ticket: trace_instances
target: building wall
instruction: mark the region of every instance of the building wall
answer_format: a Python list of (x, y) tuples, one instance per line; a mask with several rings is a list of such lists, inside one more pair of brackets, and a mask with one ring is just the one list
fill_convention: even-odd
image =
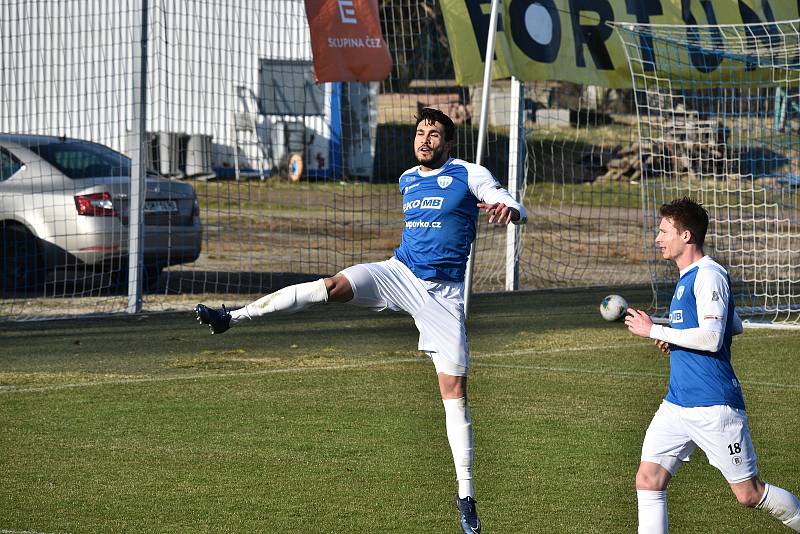
[[(111, 2), (104, 0), (39, 1), (7, 0), (0, 5), (0, 125), (1, 131), (60, 135), (95, 140), (125, 153), (133, 123), (135, 55), (139, 53), (143, 0)], [(216, 162), (221, 164), (233, 152), (235, 115), (250, 112), (254, 117), (262, 144), (273, 140), (273, 124), (297, 118), (260, 116), (239, 97), (240, 89), (259, 95), (259, 58), (311, 61), (310, 39), (302, 0), (238, 0), (198, 2), (175, 0), (155, 0), (148, 2), (147, 131), (211, 136)], [(326, 145), (329, 136), (330, 108), (327, 104), (325, 117), (307, 117), (304, 124), (318, 145)]]

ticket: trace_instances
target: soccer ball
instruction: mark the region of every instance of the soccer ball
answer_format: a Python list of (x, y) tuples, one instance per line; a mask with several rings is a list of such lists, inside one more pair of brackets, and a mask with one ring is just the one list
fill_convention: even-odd
[(618, 321), (624, 316), (628, 307), (627, 301), (619, 295), (613, 294), (605, 297), (602, 301), (600, 307), (601, 316), (607, 321)]

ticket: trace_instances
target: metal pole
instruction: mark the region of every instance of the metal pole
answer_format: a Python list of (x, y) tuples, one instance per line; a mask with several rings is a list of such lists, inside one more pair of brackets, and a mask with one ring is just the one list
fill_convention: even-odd
[[(500, 0), (492, 0), (488, 34), (485, 55), (485, 64), (479, 128), (478, 143), (475, 163), (480, 165), (482, 160), (488, 122), (488, 99), (492, 80), (491, 72), (495, 46), (497, 22)], [(464, 307), (465, 317), (468, 317), (469, 304), (472, 285), (474, 258), (476, 248), (477, 234), (471, 246), (468, 258), (465, 279), (465, 288)]]
[[(524, 138), (524, 122), (522, 118), (522, 113), (524, 96), (521, 83), (516, 77), (512, 77), (511, 84), (511, 103), (509, 133), (508, 191), (515, 200), (519, 201), (518, 184), (521, 169), (525, 167), (521, 164), (521, 155), (525, 152), (521, 149)], [(519, 259), (517, 253), (520, 236), (520, 227), (515, 224), (508, 224), (506, 231), (506, 266), (505, 289), (510, 292), (519, 289)]]
[(133, 95), (133, 129), (129, 135), (129, 154), (131, 158), (130, 192), (129, 196), (128, 279), (128, 301), (127, 312), (132, 314), (140, 312), (142, 308), (142, 284), (141, 276), (143, 264), (144, 210), (144, 199), (146, 191), (146, 152), (143, 147), (146, 137), (146, 110), (148, 35), (148, 0), (142, 0), (142, 14), (139, 52), (134, 58)]

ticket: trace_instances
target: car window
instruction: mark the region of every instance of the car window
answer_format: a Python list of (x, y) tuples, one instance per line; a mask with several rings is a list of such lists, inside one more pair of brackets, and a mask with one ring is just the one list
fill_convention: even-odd
[(130, 160), (124, 155), (104, 146), (83, 141), (61, 141), (45, 144), (29, 146), (30, 150), (36, 153), (68, 177), (74, 179), (119, 176), (130, 176)]
[(22, 168), (23, 164), (9, 152), (5, 149), (0, 148), (0, 182), (5, 181)]

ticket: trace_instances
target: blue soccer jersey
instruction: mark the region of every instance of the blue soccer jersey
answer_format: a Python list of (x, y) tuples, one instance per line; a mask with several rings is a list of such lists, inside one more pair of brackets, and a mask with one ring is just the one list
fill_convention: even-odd
[(479, 201), (490, 203), (501, 202), (518, 210), (521, 215), (520, 222), (524, 222), (526, 215), (524, 210), (484, 167), (457, 159), (450, 158), (441, 168), (425, 172), (416, 167), (408, 170), (399, 178), (399, 187), (403, 197), (404, 227), (400, 245), (395, 252), (395, 257), (407, 266), (419, 279), (463, 282), (470, 246), (476, 234), (476, 224), (479, 211), (476, 205)]
[(678, 330), (702, 327), (722, 333), (723, 339), (720, 349), (715, 352), (696, 350), (670, 344), (670, 377), (666, 401), (685, 407), (725, 405), (741, 409), (745, 408), (740, 384), (732, 367), (730, 350), (733, 333), (734, 304), (730, 292), (730, 280), (725, 270), (710, 258), (706, 256), (682, 272), (670, 305), (669, 316), (669, 327)]

